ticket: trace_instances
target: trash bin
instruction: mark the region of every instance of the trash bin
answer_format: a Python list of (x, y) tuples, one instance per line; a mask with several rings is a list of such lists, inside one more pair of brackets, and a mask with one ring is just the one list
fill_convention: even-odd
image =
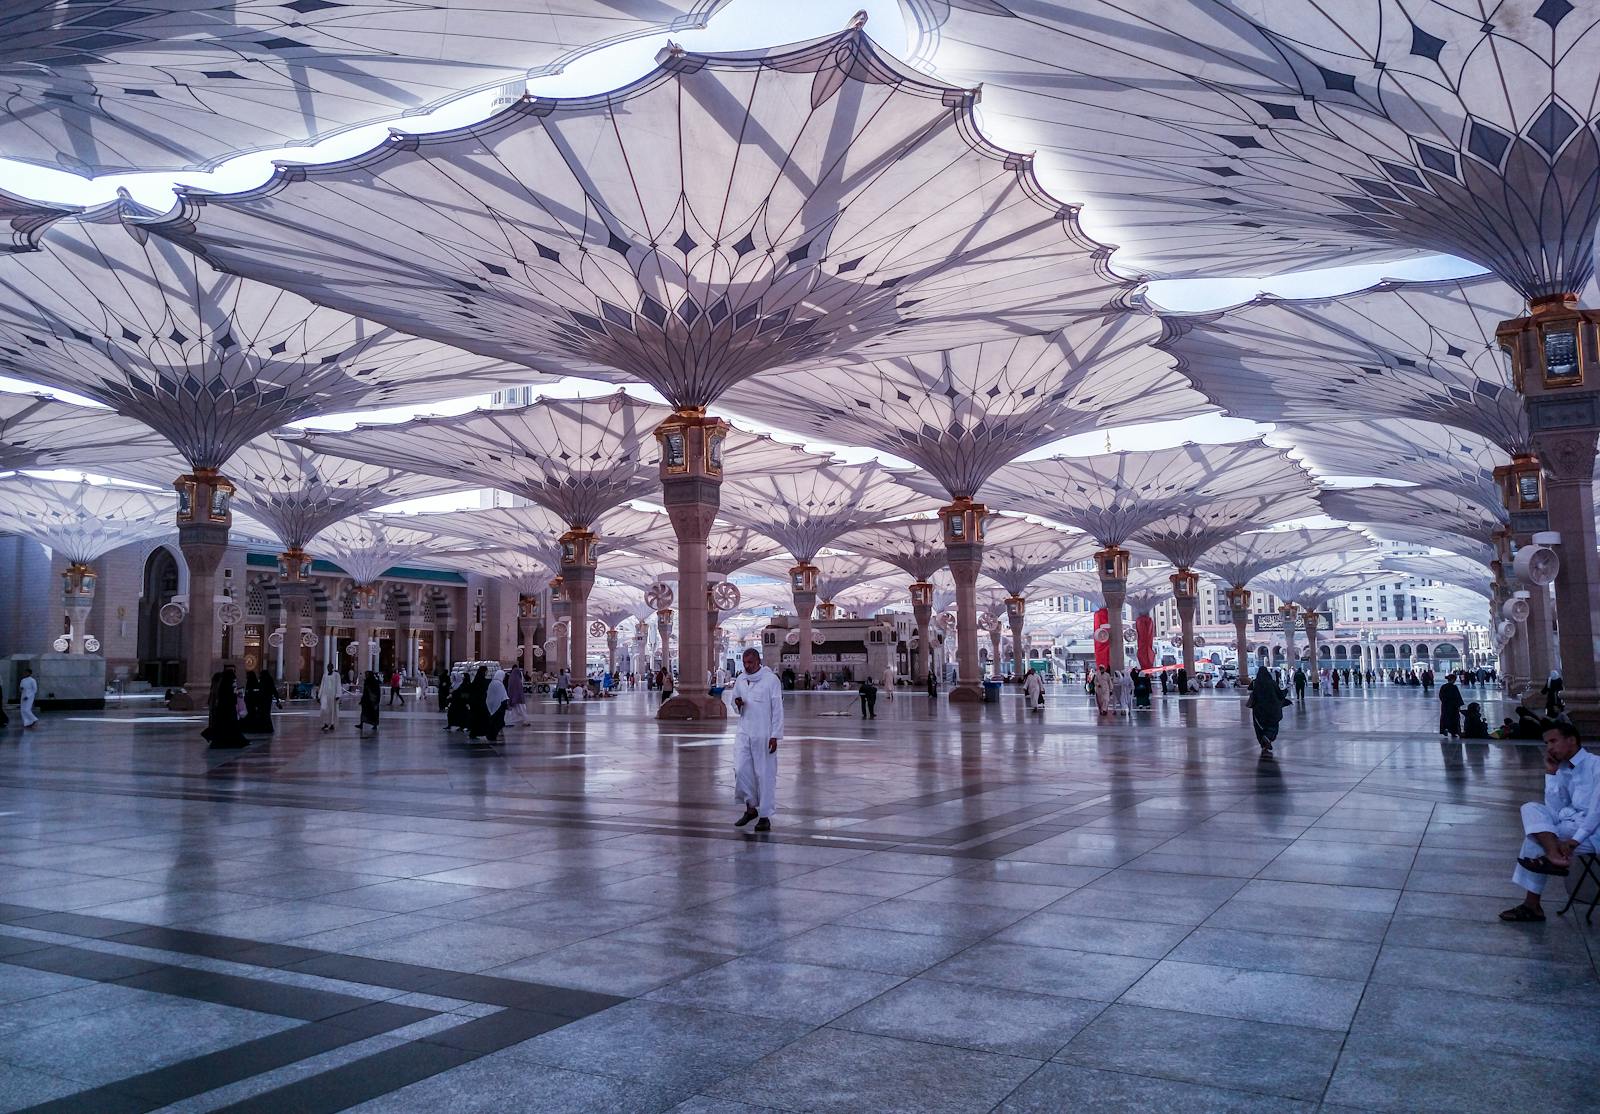
[(984, 694), (983, 699), (983, 703), (998, 703), (1002, 686), (1001, 682), (986, 679), (983, 683)]

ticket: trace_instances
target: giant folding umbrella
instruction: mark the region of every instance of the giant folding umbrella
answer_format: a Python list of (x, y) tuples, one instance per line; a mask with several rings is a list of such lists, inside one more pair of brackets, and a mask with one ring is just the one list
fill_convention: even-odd
[[(715, 630), (722, 612), (739, 608), (742, 598), (742, 590), (730, 580), (733, 574), (753, 563), (769, 557), (782, 548), (778, 542), (748, 526), (734, 526), (718, 522), (707, 539), (706, 560), (706, 625), (709, 633)], [(630, 552), (661, 562), (674, 562), (677, 555), (677, 541), (673, 538), (630, 538), (624, 543)], [(714, 671), (716, 656), (708, 641), (707, 669)]]
[(1600, 310), (1579, 310), (1579, 295), (1592, 280), (1600, 209), (1597, 75), (1600, 71), (1600, 24), (1571, 0), (1465, 6), (1445, 0), (1332, 5), (1316, 0), (1246, 5), (1223, 0), (1178, 0), (1154, 8), (1118, 0), (1042, 0), (1026, 7), (960, 0), (906, 0), (935, 71), (957, 81), (985, 81), (986, 120), (1010, 141), (1033, 147), (1102, 218), (1133, 264), (1158, 273), (1258, 274), (1442, 252), (1483, 265), (1525, 301), (1494, 329), (1494, 346), (1509, 354), (1510, 388), (1524, 397), (1530, 446), (1528, 486), (1512, 509), (1561, 533), (1564, 549), (1556, 579), (1569, 711), (1582, 726), (1600, 726), (1600, 569), (1592, 510), (1595, 458), (1600, 425)]
[(0, 531), (31, 538), (63, 556), (69, 562), (63, 573), (63, 609), (68, 622), (67, 651), (74, 654), (85, 653), (86, 623), (94, 601), (97, 577), (90, 565), (106, 553), (131, 543), (170, 534), (174, 499), (170, 494), (117, 486), (55, 481), (20, 475), (0, 477)]
[(1227, 601), (1235, 629), (1239, 685), (1248, 685), (1248, 625), (1250, 620), (1252, 595), (1248, 585), (1259, 576), (1279, 566), (1304, 559), (1371, 550), (1371, 541), (1366, 535), (1348, 528), (1320, 528), (1299, 527), (1290, 529), (1258, 530), (1237, 535), (1208, 548), (1198, 559), (1198, 566), (1219, 578), (1227, 588)]
[(470, 91), (554, 72), (588, 50), (649, 33), (699, 26), (727, 0), (136, 0), (21, 0), (6, 6), (5, 48), (0, 53), (7, 112), (0, 119), (0, 149), (13, 158), (92, 176), (123, 171), (207, 169), (235, 152), (309, 143), (369, 122), (428, 110)]
[(43, 395), (0, 391), (0, 472), (77, 468), (93, 471), (111, 465), (143, 460), (171, 451), (168, 442), (153, 431), (128, 421), (113, 411), (67, 403)]
[(1087, 533), (1102, 547), (1095, 555), (1110, 623), (1110, 657), (1112, 670), (1123, 669), (1122, 606), (1130, 554), (1125, 545), (1143, 527), (1211, 501), (1247, 492), (1264, 499), (1294, 500), (1306, 493), (1306, 473), (1283, 453), (1257, 441), (1207, 445), (1187, 444), (1168, 449), (1077, 457), (1059, 457), (1011, 464), (996, 471), (981, 491), (986, 501), (1000, 508), (1036, 515)]
[[(704, 545), (717, 509), (726, 424), (706, 412), (730, 387), (762, 371), (835, 359), (848, 351), (889, 358), (1055, 328), (1102, 311), (1131, 288), (1105, 267), (1106, 249), (1080, 232), (1075, 210), (1039, 190), (1028, 158), (994, 147), (975, 126), (976, 93), (935, 82), (885, 55), (866, 37), (861, 16), (843, 33), (794, 46), (722, 56), (664, 49), (655, 70), (612, 94), (572, 99), (526, 98), (481, 123), (451, 132), (391, 139), (366, 153), (329, 167), (283, 167), (261, 188), (225, 196), (190, 193), (162, 231), (232, 269), (280, 284), (316, 300), (540, 370), (649, 383), (676, 411), (658, 427), (664, 502), (679, 532), (685, 658), (703, 659)], [(657, 713), (664, 718), (719, 717), (726, 709), (693, 680)]]
[(1481, 502), (1500, 501), (1502, 491), (1494, 473), (1510, 462), (1510, 454), (1486, 436), (1457, 427), (1406, 418), (1375, 418), (1358, 421), (1317, 422), (1305, 425), (1280, 424), (1265, 440), (1289, 449), (1318, 476), (1397, 480), (1452, 492)]
[[(378, 515), (358, 511), (336, 516), (306, 539), (317, 555), (338, 567), (350, 580), (348, 592), (355, 628), (358, 659), (362, 669), (376, 668), (377, 646), (371, 635), (373, 623), (379, 618), (377, 583), (390, 569), (422, 556), (442, 561), (453, 548), (435, 535), (412, 529), (409, 517)], [(318, 631), (305, 625), (309, 592), (295, 590), (307, 585), (313, 558), (301, 548), (297, 563), (280, 558), (279, 592), (284, 604), (285, 640), (291, 647), (310, 648), (319, 643)], [(416, 649), (416, 642), (396, 625), (395, 638), (397, 664), (402, 662), (399, 646)], [(332, 660), (333, 648), (324, 629), (320, 636), (325, 645), (325, 660)], [(409, 668), (418, 668), (416, 657), (408, 653), (402, 663)], [(299, 650), (288, 657), (294, 671), (299, 671)], [(448, 648), (435, 647), (434, 653), (448, 663)], [(296, 570), (293, 578), (282, 575), (285, 566)], [(335, 468), (350, 462), (334, 461)]]
[(984, 574), (1002, 587), (1007, 594), (1003, 608), (1011, 633), (1015, 671), (1020, 674), (1023, 660), (1022, 640), (1028, 590), (1040, 578), (1091, 556), (1094, 549), (1093, 542), (1084, 534), (1072, 533), (1021, 518), (993, 515), (985, 523)]
[(415, 528), (464, 541), (477, 541), (504, 548), (555, 546), (558, 559), (559, 598), (565, 603), (569, 629), (567, 665), (575, 672), (586, 671), (588, 627), (588, 597), (600, 565), (599, 556), (608, 545), (621, 545), (631, 538), (670, 536), (670, 524), (662, 514), (622, 505), (584, 515), (579, 526), (546, 506), (532, 505), (456, 511), (419, 515), (411, 520)]
[(420, 402), (460, 395), (514, 374), (505, 364), (322, 307), (270, 285), (222, 273), (181, 247), (147, 235), (140, 210), (113, 204), (53, 225), (39, 237), (38, 250), (0, 257), (0, 372), (88, 397), (166, 437), (189, 469), (176, 477), (178, 538), (190, 572), (190, 606), (185, 622), (188, 702), (203, 699), (215, 652), (216, 573), (227, 547), (233, 485), (222, 472), (234, 454), (255, 438), (289, 422), (339, 410)]
[(1362, 586), (1388, 577), (1379, 565), (1379, 555), (1371, 550), (1303, 558), (1280, 566), (1257, 576), (1252, 583), (1281, 600), (1279, 611), (1283, 618), (1286, 665), (1293, 669), (1297, 660), (1294, 640), (1296, 615), (1301, 617), (1308, 640), (1308, 651), (1312, 668), (1318, 668), (1318, 634), (1321, 609), (1332, 596), (1353, 592)]
[[(1436, 546), (1455, 554), (1483, 561), (1498, 560), (1501, 566), (1497, 584), (1502, 595), (1509, 599), (1515, 590), (1508, 578), (1510, 520), (1512, 516), (1500, 500), (1490, 497), (1468, 497), (1451, 490), (1429, 487), (1371, 487), (1325, 490), (1318, 497), (1328, 514), (1368, 529), (1377, 536)], [(1526, 653), (1529, 679), (1547, 677), (1552, 666), (1552, 622), (1549, 592), (1545, 585), (1529, 583), (1527, 593), (1528, 612), (1525, 627), (1519, 622), (1519, 642), (1511, 654), (1516, 661)], [(1563, 561), (1573, 558), (1563, 548)], [(1561, 610), (1564, 625), (1567, 610)]]
[[(556, 616), (545, 612), (541, 601), (552, 594), (552, 582), (558, 574), (560, 546), (552, 542), (540, 547), (526, 541), (516, 549), (472, 549), (441, 552), (436, 558), (440, 563), (474, 573), (505, 585), (518, 593), (517, 623), (521, 629), (523, 668), (530, 673), (535, 670), (534, 650), (548, 642), (549, 632), (555, 628)], [(409, 524), (414, 518), (400, 520)], [(430, 533), (436, 540), (442, 536)]]
[[(252, 519), (271, 529), (284, 551), (278, 557), (277, 590), (286, 614), (286, 635), (294, 646), (301, 642), (303, 613), (313, 596), (311, 540), (335, 524), (394, 502), (440, 494), (463, 488), (464, 484), (390, 467), (324, 455), (273, 435), (260, 436), (239, 449), (229, 461), (229, 480), (234, 486), (234, 506), (244, 509)], [(159, 485), (183, 470), (181, 461), (168, 457), (111, 465), (105, 470), (121, 477)], [(315, 678), (301, 677), (301, 656), (289, 656), (286, 680), (291, 684)]]
[(1126, 422), (1182, 417), (1205, 409), (1204, 401), (1173, 372), (1169, 360), (1149, 346), (1160, 330), (1152, 318), (1119, 308), (1134, 293), (1131, 284), (1100, 314), (1083, 317), (1059, 329), (908, 356), (848, 360), (835, 367), (762, 376), (730, 393), (729, 405), (827, 440), (869, 445), (919, 465), (927, 481), (918, 489), (951, 502), (942, 510), (949, 565), (958, 586), (958, 682), (951, 690), (951, 700), (980, 700), (975, 606), (968, 597), (982, 568), (985, 508), (974, 500), (985, 479), (1000, 466), (1063, 437)]
[(779, 542), (794, 562), (788, 573), (799, 623), (798, 673), (803, 676), (812, 672), (812, 620), (819, 596), (819, 573), (816, 561), (822, 550), (850, 531), (900, 516), (933, 510), (933, 501), (912, 495), (894, 481), (894, 473), (878, 463), (848, 464), (813, 455), (808, 467), (767, 474), (746, 473), (723, 482), (721, 513), (725, 519), (756, 529)]
[(1216, 499), (1183, 509), (1141, 527), (1132, 537), (1155, 551), (1177, 568), (1170, 580), (1175, 606), (1179, 616), (1182, 663), (1190, 676), (1195, 672), (1194, 619), (1199, 597), (1199, 578), (1194, 568), (1208, 550), (1240, 534), (1275, 523), (1318, 515), (1321, 509), (1311, 496), (1315, 489), (1307, 475), (1300, 494), (1254, 495), (1245, 487), (1234, 497)]
[(840, 547), (874, 557), (896, 567), (913, 579), (909, 589), (912, 612), (918, 635), (912, 666), (914, 683), (924, 684), (931, 659), (930, 626), (934, 610), (933, 575), (945, 567), (949, 558), (944, 542), (944, 525), (940, 519), (909, 518), (856, 529), (840, 537), (836, 542)]
[[(1129, 638), (1125, 631), (1122, 636), (1124, 646), (1132, 645), (1142, 668), (1153, 668), (1153, 645), (1155, 629), (1152, 613), (1172, 592), (1170, 566), (1164, 563), (1152, 563), (1133, 567), (1129, 570), (1125, 598), (1129, 614), (1133, 617), (1133, 638)], [(1147, 664), (1144, 658), (1147, 652), (1152, 658)]]
[[(653, 493), (657, 485), (653, 429), (668, 413), (663, 409), (619, 392), (606, 397), (583, 399), (542, 399), (522, 407), (482, 410), (445, 418), (422, 418), (398, 424), (361, 426), (347, 433), (308, 433), (303, 442), (325, 453), (351, 457), (371, 464), (447, 478), (461, 485), (486, 485), (526, 499), (556, 516), (561, 553), (560, 570), (564, 599), (571, 605), (570, 660), (577, 669), (587, 658), (586, 598), (595, 578), (596, 520), (629, 501)], [(497, 545), (516, 546), (515, 521), (506, 521), (494, 536)], [(548, 523), (541, 517), (526, 524), (536, 538), (548, 532)]]

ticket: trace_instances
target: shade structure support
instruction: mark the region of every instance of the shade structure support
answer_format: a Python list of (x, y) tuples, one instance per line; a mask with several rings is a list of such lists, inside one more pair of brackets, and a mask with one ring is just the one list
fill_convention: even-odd
[(976, 584), (981, 571), (983, 554), (983, 521), (988, 509), (967, 497), (960, 497), (938, 511), (943, 527), (943, 536), (949, 568), (955, 583), (957, 623), (957, 679), (950, 692), (951, 703), (977, 703), (983, 700), (982, 676), (979, 658), (976, 598)]
[(811, 562), (801, 561), (788, 570), (798, 623), (798, 664), (797, 673), (801, 687), (815, 682), (812, 673), (814, 664), (813, 647), (814, 614), (817, 606), (819, 569)]
[(933, 610), (933, 585), (927, 581), (917, 580), (911, 584), (909, 589), (913, 616), (917, 629), (918, 638), (913, 661), (913, 680), (920, 685), (926, 685), (932, 660), (931, 625)]
[[(1563, 698), (1572, 721), (1585, 731), (1600, 730), (1600, 676), (1596, 673), (1600, 651), (1600, 563), (1597, 559), (1594, 514), (1593, 474), (1599, 427), (1557, 434), (1534, 432), (1534, 442), (1546, 472), (1546, 497), (1550, 529), (1561, 535), (1559, 568), (1554, 584), (1559, 617), (1560, 654), (1563, 667)], [(1548, 676), (1550, 617), (1540, 605), (1544, 590), (1536, 585), (1530, 595), (1529, 637), (1530, 650), (1542, 635), (1545, 642), (1545, 673), (1532, 672), (1529, 684), (1538, 685)], [(1537, 667), (1530, 651), (1530, 671)]]
[(313, 600), (312, 584), (310, 579), (311, 558), (300, 546), (291, 546), (279, 556), (278, 591), (284, 617), (284, 677), (277, 678), (291, 687), (300, 682), (314, 679), (302, 676), (300, 652), (305, 605)]
[(722, 476), (722, 443), (730, 427), (726, 421), (708, 416), (699, 408), (679, 408), (654, 431), (660, 447), (662, 501), (676, 535), (678, 550), (679, 662), (679, 679), (673, 697), (660, 705), (656, 718), (666, 720), (694, 720), (726, 717), (726, 705), (709, 694), (704, 667), (708, 659), (705, 613), (707, 604), (708, 539), (719, 507)]
[(1169, 578), (1173, 587), (1175, 606), (1180, 620), (1182, 664), (1187, 676), (1192, 680), (1195, 674), (1194, 620), (1198, 601), (1198, 576), (1185, 566)]
[(596, 574), (596, 535), (590, 530), (574, 527), (563, 534), (559, 540), (561, 546), (560, 569), (564, 593), (568, 605), (569, 635), (568, 640), (570, 667), (575, 676), (587, 677), (588, 645), (588, 601), (593, 588)]
[(1547, 585), (1528, 583), (1522, 587), (1528, 594), (1529, 614), (1526, 625), (1528, 642), (1528, 674), (1530, 688), (1536, 691), (1545, 684), (1554, 668), (1553, 654), (1555, 634), (1552, 623), (1549, 590)]
[(215, 469), (201, 468), (178, 478), (174, 486), (178, 493), (177, 524), (180, 548), (189, 571), (189, 607), (185, 620), (185, 687), (171, 700), (174, 708), (193, 709), (207, 706), (210, 679), (217, 666), (216, 578), (227, 553), (234, 485)]
[(1006, 604), (1007, 618), (1011, 634), (1013, 663), (1012, 671), (1018, 678), (1022, 677), (1027, 667), (1023, 644), (1023, 633), (1026, 604), (1025, 598), (1019, 595), (1007, 597)]
[(706, 651), (703, 667), (709, 683), (713, 683), (718, 666), (717, 643), (716, 634), (720, 618), (720, 611), (712, 600), (712, 585), (708, 584), (706, 594), (706, 617), (705, 621), (706, 641)]
[(1310, 666), (1309, 670), (1313, 683), (1317, 679), (1320, 666), (1318, 654), (1319, 644), (1318, 638), (1320, 621), (1320, 613), (1312, 608), (1303, 611), (1302, 620), (1307, 638), (1308, 653), (1310, 660)]
[(1297, 665), (1295, 638), (1298, 608), (1293, 603), (1285, 603), (1278, 608), (1282, 619), (1282, 630), (1284, 642), (1285, 664), (1286, 671), (1291, 674)]
[(1248, 634), (1252, 597), (1251, 592), (1242, 585), (1231, 585), (1228, 592), (1228, 600), (1236, 635), (1236, 686), (1249, 686), (1253, 675)]
[(617, 653), (619, 638), (618, 632), (614, 626), (607, 631), (606, 638), (608, 672), (615, 678), (617, 671)]
[(1096, 552), (1096, 565), (1101, 585), (1103, 602), (1108, 614), (1109, 640), (1108, 644), (1109, 668), (1115, 673), (1125, 668), (1125, 650), (1123, 620), (1123, 609), (1126, 599), (1129, 552), (1121, 547), (1113, 545)]
[(668, 607), (656, 612), (657, 632), (661, 667), (671, 671), (672, 664), (671, 651), (671, 643), (674, 611)]
[(68, 624), (69, 654), (80, 655), (85, 653), (85, 640), (89, 615), (95, 598), (96, 578), (92, 569), (86, 564), (73, 561), (63, 573), (63, 611)]

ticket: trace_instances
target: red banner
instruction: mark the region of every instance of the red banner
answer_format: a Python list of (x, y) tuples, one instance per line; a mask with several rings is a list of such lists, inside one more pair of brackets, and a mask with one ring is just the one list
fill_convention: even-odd
[(1136, 639), (1136, 654), (1140, 669), (1149, 671), (1155, 665), (1154, 642), (1155, 625), (1152, 616), (1147, 613), (1135, 617), (1134, 624)]
[(1110, 663), (1109, 622), (1109, 612), (1105, 607), (1095, 611), (1093, 622), (1094, 638), (1094, 649), (1096, 666), (1109, 668)]

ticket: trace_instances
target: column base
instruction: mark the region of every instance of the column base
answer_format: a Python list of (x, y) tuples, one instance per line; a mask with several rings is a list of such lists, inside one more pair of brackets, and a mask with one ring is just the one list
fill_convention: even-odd
[(656, 716), (657, 720), (685, 721), (721, 719), (727, 719), (727, 708), (721, 699), (707, 694), (683, 694), (679, 693), (669, 698), (659, 706)]
[[(1580, 731), (1587, 742), (1600, 735), (1600, 692), (1588, 692), (1563, 690), (1562, 695), (1567, 717)], [(1538, 692), (1531, 690), (1527, 698), (1529, 705), (1537, 711), (1542, 702)]]
[(951, 704), (969, 704), (982, 703), (984, 698), (984, 691), (981, 684), (959, 683), (951, 687), (948, 697)]

